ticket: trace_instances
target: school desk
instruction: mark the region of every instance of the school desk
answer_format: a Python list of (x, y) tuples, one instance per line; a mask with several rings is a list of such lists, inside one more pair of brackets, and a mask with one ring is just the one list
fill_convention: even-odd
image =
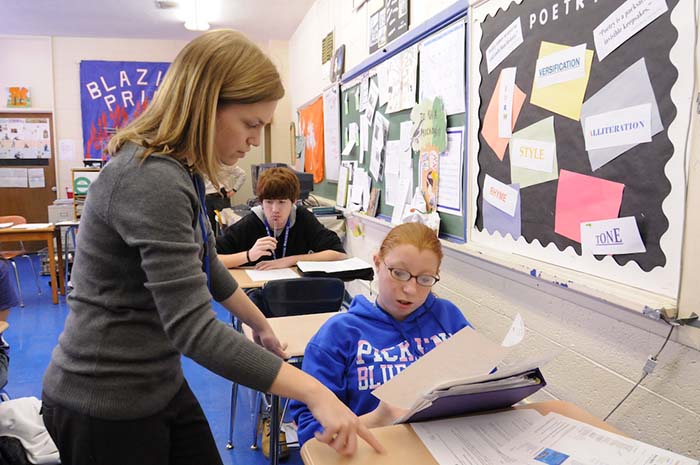
[[(52, 224), (45, 227), (37, 228), (33, 228), (31, 223), (23, 224), (24, 228), (8, 228), (0, 229), (0, 242), (39, 241), (46, 241), (48, 248), (48, 254), (52, 291), (53, 304), (58, 304), (58, 298), (59, 286), (61, 295), (65, 295), (65, 285), (63, 269), (62, 246), (60, 236), (57, 236), (59, 230)], [(54, 239), (56, 239), (56, 245), (54, 249)], [(58, 262), (58, 277), (57, 274), (57, 264), (56, 259)]]
[[(352, 457), (345, 457), (338, 454), (328, 446), (313, 438), (305, 444), (301, 451), (302, 460), (307, 465), (437, 465), (436, 461), (411, 427), (406, 424), (401, 424), (372, 429), (371, 431), (382, 444), (387, 452), (383, 454), (378, 454), (366, 443), (358, 437), (358, 449)], [(546, 401), (519, 406), (515, 408), (532, 408), (544, 415), (550, 412), (555, 412), (577, 420), (617, 434), (623, 434), (586, 411), (569, 402), (561, 401)]]
[[(337, 312), (309, 314), (271, 318), (267, 319), (272, 329), (280, 341), (288, 344), (286, 351), (288, 355), (288, 361), (302, 357), (309, 341), (322, 325)], [(279, 396), (271, 395), (270, 447), (270, 465), (278, 465), (279, 459), (279, 445), (278, 441), (280, 433), (279, 402)], [(243, 325), (244, 334), (249, 338), (253, 339), (252, 330), (247, 325)]]
[[(246, 270), (254, 270), (254, 267), (240, 267), (228, 269), (230, 273), (237, 282), (241, 288), (246, 289), (257, 288), (262, 288), (266, 281), (253, 281), (246, 272)], [(297, 268), (293, 267), (293, 271), (297, 272)]]

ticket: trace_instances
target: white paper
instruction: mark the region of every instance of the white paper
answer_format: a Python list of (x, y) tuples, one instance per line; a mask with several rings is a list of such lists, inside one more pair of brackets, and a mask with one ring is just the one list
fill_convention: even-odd
[(515, 210), (517, 202), (518, 191), (499, 181), (487, 174), (484, 181), (483, 192), (484, 199), (490, 204), (511, 216), (515, 216)]
[(601, 61), (613, 51), (622, 44), (668, 10), (666, 0), (627, 0), (597, 27), (593, 30), (593, 35), (598, 59)]
[(535, 409), (519, 409), (490, 414), (486, 414), (410, 424), (413, 429), (439, 465), (503, 465), (509, 463), (505, 457), (502, 450), (510, 441), (514, 437), (527, 430), (542, 417)]
[(372, 183), (372, 179), (365, 171), (364, 178), (362, 198), (362, 207), (363, 211), (367, 212), (369, 208), (371, 188)]
[(28, 178), (28, 183), (30, 188), (44, 188), (45, 184), (44, 169), (42, 168), (30, 168), (27, 170)]
[(22, 224), (17, 224), (11, 227), (11, 229), (20, 229), (29, 230), (38, 229), (42, 229), (50, 227), (53, 223), (26, 223)]
[(398, 225), (402, 223), (403, 213), (409, 198), (409, 194), (411, 191), (411, 186), (406, 182), (399, 186), (399, 195), (396, 204), (393, 209), (391, 221), (391, 225)]
[(348, 156), (352, 151), (352, 150), (356, 144), (357, 140), (357, 123), (350, 123), (348, 127), (348, 140), (342, 152), (342, 156)]
[(26, 168), (0, 168), (0, 188), (24, 188), (28, 187), (28, 172)]
[(422, 43), (419, 56), (419, 71), (420, 75), (419, 86), (420, 95), (419, 100), (433, 99), (438, 96), (442, 98), (446, 115), (450, 115), (465, 112), (465, 24), (461, 22), (454, 26), (444, 29)]
[(370, 81), (368, 99), (365, 114), (369, 119), (370, 123), (372, 123), (377, 105), (378, 100), (379, 96), (379, 89), (374, 81)]
[(353, 175), (353, 182), (351, 188), (351, 202), (355, 204), (362, 205), (362, 198), (367, 175), (365, 169), (357, 167)]
[(512, 135), (512, 119), (513, 99), (517, 67), (505, 68), (501, 71), (500, 78), (500, 85), (498, 97), (498, 129), (500, 138), (510, 138)]
[(548, 173), (552, 173), (556, 151), (556, 146), (554, 142), (523, 139), (517, 137), (510, 140), (510, 150), (511, 164), (515, 166)]
[(581, 230), (581, 239), (582, 249), (584, 254), (602, 255), (616, 255), (634, 253), (643, 253), (647, 251), (641, 238), (636, 220), (634, 216), (605, 220), (586, 222), (582, 222), (580, 226)]
[(513, 51), (523, 42), (523, 37), (520, 17), (519, 17), (499, 34), (489, 46), (486, 51), (487, 71), (489, 73), (494, 69)]
[(535, 87), (541, 88), (550, 86), (554, 84), (561, 83), (583, 78), (586, 72), (586, 62), (585, 58), (586, 50), (586, 43), (576, 46), (567, 48), (563, 50), (543, 57), (537, 60), (535, 69), (534, 82)]
[(525, 333), (525, 325), (520, 313), (517, 313), (515, 317), (511, 326), (505, 336), (501, 344), (504, 347), (511, 347), (518, 344), (523, 340)]
[(246, 270), (246, 274), (249, 276), (252, 281), (269, 281), (283, 279), (299, 278), (300, 276), (293, 269), (289, 268), (281, 268), (283, 269), (263, 270)]
[(408, 153), (408, 156), (411, 156), (411, 150), (413, 131), (413, 122), (409, 120), (400, 123), (400, 136), (401, 150)]
[(384, 149), (385, 142), (389, 127), (389, 122), (381, 113), (377, 112), (373, 127), (370, 166), (369, 168), (372, 175), (377, 181), (381, 181), (382, 156)]
[(365, 73), (362, 78), (360, 83), (359, 102), (358, 108), (360, 112), (364, 112), (367, 106), (369, 90), (369, 74)]
[[(698, 461), (659, 448), (645, 443), (609, 432), (556, 413), (551, 413), (537, 419), (533, 425), (507, 442), (508, 446), (504, 448), (506, 454), (512, 457), (517, 464), (538, 465), (553, 463), (584, 465), (698, 465)], [(557, 457), (561, 459), (557, 461), (552, 461)]]
[(0, 229), (8, 228), (8, 227), (13, 225), (15, 223), (11, 222), (2, 222), (4, 223), (0, 223)]
[(349, 178), (349, 169), (348, 165), (341, 164), (339, 172), (339, 176), (337, 189), (336, 200), (336, 205), (340, 207), (345, 207), (347, 203), (348, 186)]
[(362, 259), (355, 257), (349, 259), (332, 261), (299, 261), (296, 266), (303, 272), (323, 272), (330, 273), (365, 269), (373, 266)]
[(440, 153), (439, 158), (438, 193), (438, 198), (437, 211), (460, 216), (462, 212), (461, 204), (463, 183), (463, 176), (462, 172), (463, 166), (464, 138), (463, 128), (447, 128), (447, 147), (445, 152)]
[(75, 141), (72, 139), (59, 139), (58, 144), (58, 152), (60, 161), (69, 161), (74, 159), (75, 153)]
[(386, 91), (388, 94), (386, 98), (387, 105), (385, 111), (387, 114), (414, 107), (416, 100), (417, 71), (418, 57), (418, 46), (414, 45), (405, 50), (384, 62), (386, 71)]
[(361, 113), (360, 118), (360, 147), (359, 162), (361, 165), (364, 164), (364, 155), (367, 150), (368, 145), (369, 133), (369, 121), (365, 115)]
[(324, 142), (324, 166), (326, 179), (332, 181), (337, 181), (339, 172), (341, 149), (340, 106), (340, 91), (338, 85), (334, 85), (323, 92)]
[(652, 141), (651, 124), (651, 104), (644, 104), (586, 117), (584, 121), (584, 136), (586, 150), (593, 150), (632, 144), (646, 143)]

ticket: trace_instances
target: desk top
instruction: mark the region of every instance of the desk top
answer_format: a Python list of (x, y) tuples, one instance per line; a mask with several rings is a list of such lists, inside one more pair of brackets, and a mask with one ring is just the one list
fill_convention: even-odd
[[(237, 282), (241, 288), (247, 289), (254, 288), (259, 288), (263, 286), (266, 281), (253, 281), (246, 272), (246, 270), (253, 270), (255, 267), (242, 267), (238, 268), (233, 268), (228, 270), (232, 276)], [(294, 271), (296, 272), (298, 268), (294, 267)]]
[(31, 233), (52, 232), (56, 229), (53, 223), (26, 223), (21, 225), (23, 227), (16, 227), (20, 225), (14, 225), (4, 228), (0, 228), (0, 234), (6, 234)]
[[(309, 341), (318, 330), (327, 320), (338, 312), (310, 314), (282, 317), (268, 318), (267, 320), (280, 341), (289, 345), (286, 350), (290, 357), (297, 357), (302, 356)], [(243, 327), (244, 332), (248, 338), (252, 339), (252, 329), (245, 325)]]
[[(436, 461), (411, 427), (406, 424), (401, 424), (372, 429), (373, 433), (389, 452), (380, 455), (375, 452), (362, 440), (358, 440), (358, 448), (356, 454), (352, 457), (345, 457), (338, 454), (328, 446), (314, 439), (307, 442), (301, 450), (302, 459), (306, 465), (425, 465), (437, 465)], [(588, 412), (571, 403), (562, 401), (547, 401), (520, 406), (515, 408), (532, 408), (544, 415), (550, 412), (555, 412), (617, 434), (622, 434), (617, 430)]]

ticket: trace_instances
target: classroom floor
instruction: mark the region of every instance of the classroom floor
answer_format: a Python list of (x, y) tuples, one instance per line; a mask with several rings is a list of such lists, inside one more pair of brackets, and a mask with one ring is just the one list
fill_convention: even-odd
[[(38, 295), (27, 259), (18, 259), (18, 265), (25, 304), (24, 308), (12, 308), (9, 317), (10, 328), (5, 332), (5, 338), (11, 346), (9, 375), (6, 389), (12, 398), (32, 396), (40, 398), (42, 377), (52, 351), (63, 328), (68, 308), (62, 295), (57, 306), (51, 303), (51, 290), (48, 276), (40, 276), (42, 295)], [(208, 419), (224, 465), (240, 464), (261, 465), (269, 463), (260, 450), (250, 451), (253, 433), (252, 424), (252, 392), (245, 388), (240, 389), (234, 435), (234, 449), (228, 451), (225, 447), (228, 438), (231, 383), (183, 357), (183, 370)], [(302, 464), (298, 448), (290, 448), (290, 457), (282, 462), (288, 465)], [(229, 322), (228, 312), (215, 302), (214, 309), (222, 321)], [(38, 258), (34, 256), (36, 269), (38, 270)]]

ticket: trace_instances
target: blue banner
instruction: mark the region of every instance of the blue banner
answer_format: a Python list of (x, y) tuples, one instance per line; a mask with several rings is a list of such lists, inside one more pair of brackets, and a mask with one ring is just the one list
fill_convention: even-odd
[(106, 159), (105, 149), (109, 140), (118, 128), (123, 127), (144, 110), (162, 81), (170, 63), (152, 62), (86, 61), (81, 61), (80, 66), (81, 105), (84, 154), (84, 158)]

